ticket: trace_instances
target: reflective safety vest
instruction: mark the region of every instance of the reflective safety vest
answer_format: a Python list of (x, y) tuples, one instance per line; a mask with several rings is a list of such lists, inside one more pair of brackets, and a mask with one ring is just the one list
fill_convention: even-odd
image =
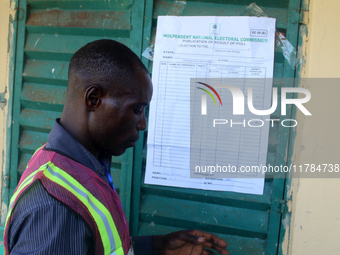
[(130, 238), (127, 219), (124, 214), (119, 197), (116, 192), (108, 185), (95, 173), (90, 169), (73, 160), (54, 151), (43, 148), (44, 146), (37, 150), (29, 162), (27, 168), (23, 174), (11, 200), (5, 226), (4, 240), (5, 254), (9, 255), (8, 236), (8, 229), (13, 217), (13, 209), (24, 192), (36, 181), (40, 181), (49, 194), (66, 205), (73, 210), (76, 214), (80, 215), (87, 224), (92, 232), (95, 243), (95, 255), (108, 255), (112, 254), (121, 255), (128, 254), (130, 247)]

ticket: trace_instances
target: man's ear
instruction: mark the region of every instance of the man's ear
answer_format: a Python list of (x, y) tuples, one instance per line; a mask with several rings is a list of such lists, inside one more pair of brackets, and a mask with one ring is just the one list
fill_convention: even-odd
[(88, 111), (94, 111), (96, 107), (97, 109), (101, 103), (103, 94), (102, 88), (100, 86), (96, 85), (91, 85), (86, 89), (84, 99), (86, 107)]

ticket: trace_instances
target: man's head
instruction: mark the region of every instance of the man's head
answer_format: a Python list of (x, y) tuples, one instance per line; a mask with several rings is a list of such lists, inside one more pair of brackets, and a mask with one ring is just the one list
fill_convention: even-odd
[(75, 53), (71, 60), (69, 68), (69, 76), (67, 96), (61, 120), (61, 124), (68, 131), (81, 143), (95, 155), (97, 155), (102, 152), (109, 153), (113, 155), (121, 155), (129, 147), (133, 146), (139, 135), (139, 131), (146, 128), (146, 121), (144, 111), (145, 107), (149, 104), (152, 94), (152, 84), (147, 70), (139, 59), (129, 48), (115, 41), (109, 40), (100, 40), (87, 44)]

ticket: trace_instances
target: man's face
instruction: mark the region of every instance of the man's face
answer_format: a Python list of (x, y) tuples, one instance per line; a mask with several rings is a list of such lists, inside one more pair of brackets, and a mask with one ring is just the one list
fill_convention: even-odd
[(127, 148), (135, 146), (135, 142), (139, 139), (139, 131), (146, 128), (145, 108), (150, 103), (152, 95), (152, 84), (149, 75), (143, 71), (135, 75), (135, 89), (127, 91), (129, 93), (116, 98), (110, 94), (102, 98), (102, 101), (100, 106), (90, 120), (89, 134), (90, 134), (98, 151), (110, 154), (116, 156), (123, 154)]

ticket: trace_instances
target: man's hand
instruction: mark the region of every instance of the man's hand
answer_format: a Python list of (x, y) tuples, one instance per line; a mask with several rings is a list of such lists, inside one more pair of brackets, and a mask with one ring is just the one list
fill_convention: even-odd
[(162, 254), (167, 255), (213, 255), (213, 253), (205, 248), (209, 248), (217, 251), (223, 255), (231, 255), (225, 248), (227, 247), (227, 243), (223, 240), (215, 235), (211, 234), (198, 230), (185, 230), (183, 231), (173, 232), (166, 235), (153, 237), (153, 254), (156, 255)]

